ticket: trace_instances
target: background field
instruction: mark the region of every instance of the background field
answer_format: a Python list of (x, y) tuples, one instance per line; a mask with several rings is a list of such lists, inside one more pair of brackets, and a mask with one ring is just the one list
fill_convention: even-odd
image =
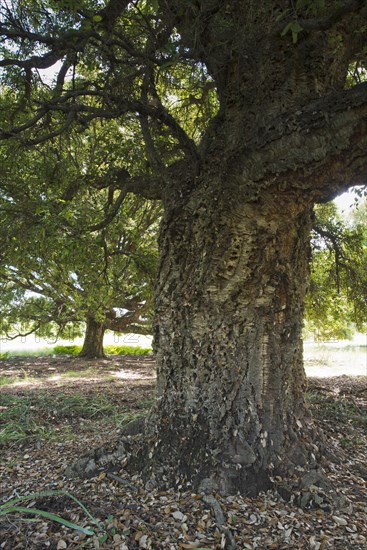
[[(325, 377), (346, 375), (353, 376), (362, 376), (367, 375), (367, 335), (357, 334), (354, 339), (334, 342), (314, 342), (307, 339), (304, 343), (304, 352), (306, 372), (308, 376)], [(8, 353), (12, 355), (24, 355), (53, 354), (53, 348), (57, 345), (69, 346), (74, 344), (81, 345), (82, 339), (67, 340), (59, 341), (39, 339), (29, 336), (29, 337), (12, 341), (4, 341), (0, 339), (0, 353)], [(146, 348), (151, 347), (152, 338), (146, 336), (131, 334), (119, 336), (107, 332), (105, 339), (105, 346), (128, 346)]]

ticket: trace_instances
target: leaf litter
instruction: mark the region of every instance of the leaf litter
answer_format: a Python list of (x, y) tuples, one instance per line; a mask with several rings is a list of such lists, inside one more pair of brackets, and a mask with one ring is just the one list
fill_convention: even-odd
[[(12, 499), (32, 495), (21, 506), (40, 510), (65, 520), (65, 525), (37, 515), (11, 511), (0, 516), (0, 549), (8, 550), (49, 548), (54, 549), (178, 550), (185, 549), (219, 550), (224, 549), (253, 550), (258, 549), (367, 550), (367, 501), (366, 497), (367, 469), (366, 413), (367, 405), (367, 377), (314, 378), (309, 380), (308, 398), (317, 423), (322, 427), (327, 441), (323, 471), (340, 497), (333, 508), (316, 506), (321, 490), (316, 475), (300, 493), (310, 495), (303, 510), (296, 502), (284, 500), (276, 490), (278, 478), (273, 489), (254, 498), (198, 494), (181, 488), (163, 491), (135, 476), (130, 476), (122, 469), (114, 474), (102, 471), (92, 479), (66, 479), (65, 468), (90, 449), (118, 440), (122, 422), (146, 413), (154, 392), (154, 362), (152, 358), (120, 357), (116, 359), (89, 362), (68, 358), (27, 358), (1, 361), (1, 372), (18, 379), (17, 383), (0, 386), (0, 434), (9, 420), (11, 408), (30, 400), (34, 405), (26, 408), (26, 415), (34, 417), (22, 439), (0, 441), (0, 497), (2, 505)], [(72, 404), (76, 395), (81, 402), (80, 407), (62, 408), (62, 400)], [(98, 407), (100, 395), (114, 407)], [(73, 368), (73, 377), (66, 376)], [(42, 424), (45, 430), (36, 430)], [(69, 523), (79, 528), (70, 528)]]

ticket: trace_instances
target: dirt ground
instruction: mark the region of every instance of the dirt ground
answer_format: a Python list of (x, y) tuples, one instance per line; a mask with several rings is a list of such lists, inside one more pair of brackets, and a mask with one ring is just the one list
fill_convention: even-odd
[[(300, 549), (367, 550), (367, 500), (366, 495), (367, 473), (367, 377), (309, 378), (308, 399), (315, 418), (325, 434), (327, 449), (322, 467), (327, 478), (339, 497), (333, 506), (318, 505), (317, 497), (323, 489), (311, 486), (307, 490), (316, 495), (302, 510), (297, 500), (285, 501), (277, 491), (277, 479), (274, 489), (251, 499), (239, 496), (223, 497), (215, 494), (212, 499), (181, 489), (162, 491), (136, 477), (130, 477), (122, 470), (114, 476), (102, 471), (95, 477), (87, 480), (67, 479), (64, 474), (67, 466), (87, 451), (111, 441), (117, 441), (122, 427), (125, 423), (147, 413), (152, 403), (155, 383), (154, 359), (143, 356), (116, 356), (100, 361), (83, 361), (74, 357), (17, 357), (0, 361), (0, 528), (0, 550), (82, 548), (126, 550), (135, 549), (183, 549), (188, 548), (215, 549)], [(59, 520), (72, 522), (77, 529), (34, 513), (34, 509), (55, 514)], [(9, 499), (19, 499), (11, 507)]]

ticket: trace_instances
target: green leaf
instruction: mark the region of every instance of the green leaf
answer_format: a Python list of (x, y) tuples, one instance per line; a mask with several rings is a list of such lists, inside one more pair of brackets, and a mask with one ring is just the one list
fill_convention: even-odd
[(291, 28), (292, 22), (291, 22), (286, 25), (286, 26), (283, 30), (281, 34), (282, 37), (286, 35), (290, 30)]
[(291, 23), (291, 27), (290, 28), (292, 32), (293, 33), (297, 33), (297, 34), (303, 30), (303, 28), (299, 23), (298, 21), (295, 21)]
[(154, 11), (157, 12), (159, 8), (159, 5), (158, 0), (151, 0), (151, 4)]
[(281, 36), (285, 36), (290, 31), (292, 35), (292, 39), (294, 44), (296, 43), (298, 39), (298, 35), (303, 29), (303, 28), (298, 21), (292, 21), (286, 25), (281, 34)]
[(173, 66), (176, 63), (173, 60), (169, 60), (165, 62), (160, 65), (160, 69), (163, 70), (163, 69), (167, 69)]

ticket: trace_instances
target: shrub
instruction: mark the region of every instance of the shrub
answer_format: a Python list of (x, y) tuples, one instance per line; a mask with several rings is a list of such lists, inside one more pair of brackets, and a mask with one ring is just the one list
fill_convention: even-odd
[[(104, 349), (106, 354), (115, 355), (147, 355), (152, 353), (152, 349), (139, 347), (123, 345), (107, 345)], [(53, 347), (53, 353), (58, 355), (60, 354), (77, 355), (81, 352), (82, 346), (78, 345), (71, 345), (67, 346), (60, 345)]]
[(147, 355), (152, 353), (152, 348), (144, 348), (137, 346), (119, 345), (121, 346), (109, 345), (105, 347), (105, 353), (113, 355)]
[(56, 354), (60, 354), (77, 355), (81, 352), (82, 346), (78, 345), (71, 345), (67, 346), (60, 345), (53, 347), (53, 353)]

